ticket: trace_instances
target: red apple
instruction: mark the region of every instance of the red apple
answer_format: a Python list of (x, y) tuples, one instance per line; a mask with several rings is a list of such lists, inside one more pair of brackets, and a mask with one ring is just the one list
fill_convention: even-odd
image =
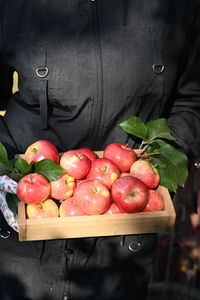
[(59, 162), (59, 153), (55, 145), (52, 143), (46, 140), (38, 140), (32, 144), (26, 149), (24, 157), (27, 162), (30, 163), (33, 161), (33, 162), (37, 162), (44, 159), (49, 159), (57, 163)]
[(129, 147), (126, 145), (119, 143), (110, 143), (104, 150), (103, 157), (111, 160), (118, 166), (121, 172), (129, 172), (131, 165), (136, 161), (137, 157), (137, 156), (133, 149)]
[(60, 217), (75, 216), (82, 216), (87, 214), (77, 205), (75, 203), (74, 205), (73, 198), (72, 196), (71, 198), (67, 199), (61, 203), (60, 207), (59, 208), (59, 213)]
[(59, 215), (58, 205), (51, 199), (46, 199), (48, 200), (44, 200), (44, 201), (37, 204), (28, 204), (26, 207), (26, 209), (27, 215), (29, 219), (42, 218), (54, 217), (58, 217)]
[(87, 176), (87, 179), (90, 180), (98, 180), (105, 184), (108, 188), (111, 188), (112, 185), (115, 180), (119, 177), (120, 173), (120, 171), (116, 164), (114, 163), (109, 159), (101, 158), (97, 158), (99, 159), (94, 160), (91, 165), (91, 168)]
[(160, 181), (160, 176), (158, 171), (153, 165), (151, 162), (143, 159), (140, 159), (138, 160), (132, 164), (130, 171), (130, 174), (135, 177), (141, 180), (151, 189), (156, 188), (158, 185)]
[(33, 173), (25, 176), (18, 182), (17, 189), (17, 195), (19, 199), (25, 203), (30, 204), (28, 203), (35, 204), (36, 204), (45, 200), (49, 197), (50, 193), (50, 184), (48, 180), (43, 176), (37, 173)]
[(90, 169), (91, 165), (91, 160), (86, 156), (79, 151), (77, 150), (70, 150), (62, 154), (60, 161), (60, 166), (72, 177), (76, 179), (81, 179), (85, 177), (88, 173)]
[(109, 207), (111, 202), (111, 197), (110, 192), (106, 185), (105, 185), (101, 182), (97, 180), (87, 180), (87, 181), (80, 183), (76, 188), (74, 192), (74, 203), (80, 207), (86, 214), (92, 215), (96, 215), (104, 213)]
[(113, 201), (114, 201), (123, 212), (131, 213), (140, 211), (147, 205), (148, 199), (148, 187), (140, 180), (134, 177), (130, 176), (125, 176), (117, 179), (113, 184), (111, 189), (111, 193)]
[(67, 174), (67, 173), (63, 174), (56, 180), (51, 182), (50, 181), (51, 189), (51, 197), (57, 200), (61, 201), (71, 197), (73, 194), (75, 186), (75, 179)]
[(81, 179), (76, 179), (75, 182), (76, 186), (83, 182), (87, 181), (87, 179), (85, 178)]
[(117, 207), (116, 203), (111, 203), (110, 207), (109, 208), (105, 213), (106, 214), (115, 214), (122, 213), (118, 206)]
[(120, 176), (118, 177), (131, 176), (131, 174), (129, 173), (120, 173)]
[(149, 189), (148, 194), (148, 202), (146, 206), (143, 210), (144, 211), (160, 211), (164, 209), (164, 200), (162, 196), (159, 192), (155, 190)]
[(93, 161), (97, 158), (97, 154), (96, 156), (95, 152), (88, 148), (79, 148), (81, 149), (77, 149), (77, 150), (86, 156), (92, 161)]

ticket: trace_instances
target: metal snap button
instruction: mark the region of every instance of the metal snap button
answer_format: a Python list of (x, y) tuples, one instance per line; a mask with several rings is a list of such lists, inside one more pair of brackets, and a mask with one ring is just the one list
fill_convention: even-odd
[(128, 245), (130, 246), (128, 246), (130, 251), (137, 252), (140, 250), (141, 246), (142, 245), (138, 242), (133, 242)]
[(153, 65), (152, 68), (155, 73), (159, 74), (163, 72), (164, 70), (164, 65), (157, 64), (159, 65)]
[(199, 169), (200, 167), (200, 162), (195, 162), (194, 164), (197, 169)]
[(36, 69), (36, 73), (38, 77), (43, 78), (47, 76), (49, 71), (47, 67), (43, 67), (45, 68), (38, 68)]
[(4, 239), (6, 239), (10, 237), (10, 231), (3, 231), (0, 227), (0, 237)]

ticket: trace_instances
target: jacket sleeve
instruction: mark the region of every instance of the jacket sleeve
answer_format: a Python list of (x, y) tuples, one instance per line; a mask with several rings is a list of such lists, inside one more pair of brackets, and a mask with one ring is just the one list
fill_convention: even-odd
[(169, 117), (169, 125), (172, 131), (172, 134), (181, 140), (183, 143), (181, 146), (183, 150), (190, 158), (200, 162), (200, 5), (196, 11), (195, 16), (193, 20), (191, 32), (189, 41), (187, 41), (188, 49), (186, 58), (185, 63), (183, 61), (183, 67), (184, 69), (179, 77), (176, 90), (175, 90), (173, 102)]
[(13, 75), (13, 70), (7, 66), (6, 65), (3, 52), (3, 10), (4, 12), (3, 5), (4, 5), (3, 1), (0, 1), (0, 8), (1, 6), (0, 15), (0, 110), (5, 110), (7, 107), (7, 105), (12, 93)]

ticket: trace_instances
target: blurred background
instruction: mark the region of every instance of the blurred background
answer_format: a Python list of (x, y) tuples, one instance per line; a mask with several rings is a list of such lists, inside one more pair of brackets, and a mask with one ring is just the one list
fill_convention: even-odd
[(173, 198), (174, 205), (176, 212), (176, 220), (174, 228), (172, 232), (159, 234), (159, 241), (155, 261), (152, 280), (149, 287), (149, 291), (148, 300), (200, 300), (200, 169), (198, 168), (191, 167), (191, 171), (184, 188), (180, 188), (177, 193)]

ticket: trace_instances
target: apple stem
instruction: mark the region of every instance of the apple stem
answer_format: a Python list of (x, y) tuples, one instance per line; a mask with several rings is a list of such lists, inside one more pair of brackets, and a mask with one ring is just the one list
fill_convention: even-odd
[(30, 177), (30, 182), (33, 183), (33, 177), (30, 173), (29, 179)]
[(146, 153), (146, 149), (147, 149), (149, 145), (147, 145), (142, 149), (142, 144), (144, 144), (143, 142), (139, 148), (140, 150), (141, 148), (141, 151), (138, 153), (138, 157), (143, 158), (148, 158), (149, 156), (150, 155)]
[(103, 173), (106, 173), (107, 171), (107, 166), (106, 165), (101, 169), (99, 170), (102, 170)]
[(154, 166), (153, 167), (157, 169), (159, 166), (159, 165), (160, 164), (156, 163), (152, 165)]
[(37, 153), (38, 150), (36, 148), (32, 148), (32, 152), (35, 153)]

